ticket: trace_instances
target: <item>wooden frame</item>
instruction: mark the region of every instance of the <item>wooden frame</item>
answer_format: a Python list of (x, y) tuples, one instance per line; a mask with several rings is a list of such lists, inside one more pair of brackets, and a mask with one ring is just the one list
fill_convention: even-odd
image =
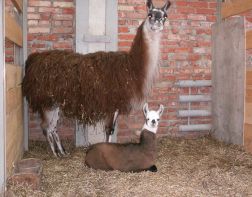
[(6, 159), (5, 154), (5, 72), (1, 72), (5, 70), (4, 51), (4, 1), (1, 1), (0, 6), (0, 72), (0, 99), (0, 195), (1, 197), (4, 192), (5, 186), (6, 173), (5, 175), (5, 163)]
[[(213, 108), (216, 113), (213, 118), (214, 126), (217, 131), (215, 136), (221, 140), (224, 135), (225, 141), (234, 143), (243, 144), (246, 150), (252, 153), (252, 113), (251, 109), (252, 105), (252, 69), (246, 66), (246, 49), (252, 49), (252, 31), (246, 31), (244, 24), (244, 18), (241, 17), (237, 18), (237, 17), (226, 20), (224, 20), (231, 16), (240, 15), (252, 9), (252, 0), (227, 0), (223, 2), (219, 0), (217, 5), (218, 9), (217, 17), (218, 15), (218, 22), (213, 27), (214, 31), (219, 25), (219, 29), (222, 30), (223, 39), (214, 42), (216, 46), (213, 46), (213, 80), (217, 90), (219, 88), (228, 81), (229, 85), (232, 84), (231, 90), (225, 94), (229, 90), (225, 90), (221, 93), (225, 95), (220, 97), (215, 89), (213, 91), (214, 102), (213, 103)], [(231, 129), (236, 126), (228, 127), (234, 123), (240, 126), (235, 131), (242, 131), (243, 137), (243, 141), (240, 140), (236, 142), (237, 137), (235, 135), (236, 133)], [(239, 25), (232, 24), (234, 25), (225, 28), (226, 23), (232, 23), (236, 20), (240, 20)], [(224, 78), (230, 77), (230, 69), (235, 75), (225, 81), (219, 82)], [(233, 34), (235, 32), (239, 32), (231, 37), (231, 39), (227, 38), (229, 34)], [(228, 118), (229, 114), (233, 116), (233, 119)], [(218, 102), (219, 100), (223, 103), (220, 106)], [(230, 103), (230, 102), (234, 97), (236, 100)], [(212, 37), (218, 36), (215, 32)], [(223, 48), (223, 45), (225, 49), (221, 51), (219, 48)], [(228, 29), (228, 32), (224, 33), (225, 29)], [(219, 118), (225, 114), (225, 118)], [(235, 46), (235, 50), (231, 49)], [(214, 51), (218, 51), (218, 53), (214, 53)], [(236, 112), (240, 112), (238, 116)], [(238, 89), (233, 88), (238, 86)], [(232, 56), (236, 57), (234, 60)]]
[(23, 11), (23, 4), (22, 0), (11, 0), (13, 4), (17, 9), (19, 12), (20, 13), (24, 12)]
[(13, 19), (8, 12), (5, 12), (5, 37), (19, 46), (22, 47), (23, 43), (23, 39), (22, 30), (19, 24)]
[(246, 49), (251, 49), (252, 47), (252, 30), (248, 31), (246, 33)]
[[(25, 98), (23, 99), (24, 105), (24, 150), (27, 151), (28, 151), (29, 141), (29, 108), (27, 100)], [(23, 60), (26, 60), (27, 58), (27, 23), (23, 23)], [(23, 0), (23, 21), (27, 21), (27, 0)], [(23, 63), (23, 69), (25, 69), (25, 63)], [(23, 72), (23, 76), (25, 73), (26, 72)]]
[(222, 19), (224, 19), (231, 16), (237, 15), (252, 9), (252, 1), (250, 0), (233, 0), (230, 2), (223, 2), (222, 4), (221, 13)]
[[(233, 0), (230, 2), (223, 2), (221, 6), (221, 18), (224, 19), (228, 18), (228, 17), (241, 14), (252, 9), (252, 1), (250, 0)], [(246, 49), (251, 49), (252, 47), (252, 30), (247, 32), (246, 33)]]

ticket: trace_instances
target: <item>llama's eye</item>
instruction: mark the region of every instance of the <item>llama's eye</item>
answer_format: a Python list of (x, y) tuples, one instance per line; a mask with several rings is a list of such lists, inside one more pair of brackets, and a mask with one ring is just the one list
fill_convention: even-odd
[(148, 17), (151, 18), (152, 18), (153, 15), (152, 14), (148, 14)]
[(149, 121), (149, 118), (147, 118), (147, 121)]
[(160, 119), (157, 119), (158, 122)]

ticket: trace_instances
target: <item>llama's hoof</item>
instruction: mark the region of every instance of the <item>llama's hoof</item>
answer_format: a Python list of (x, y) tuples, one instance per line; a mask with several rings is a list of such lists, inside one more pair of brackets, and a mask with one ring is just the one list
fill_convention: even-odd
[(69, 152), (64, 151), (64, 154), (62, 154), (63, 157), (67, 157), (71, 155), (70, 154)]
[(157, 168), (154, 164), (153, 166), (151, 166), (148, 170), (152, 172), (157, 172)]

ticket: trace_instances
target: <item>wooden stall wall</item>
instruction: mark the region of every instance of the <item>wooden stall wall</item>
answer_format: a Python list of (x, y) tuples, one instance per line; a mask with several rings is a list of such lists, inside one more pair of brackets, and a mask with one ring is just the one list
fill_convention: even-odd
[[(224, 141), (238, 144), (242, 144), (247, 151), (252, 153), (252, 87), (252, 73), (251, 66), (249, 67), (250, 62), (248, 57), (251, 53), (248, 51), (252, 49), (252, 30), (245, 27), (249, 27), (249, 20), (244, 20), (244, 16), (249, 19), (248, 12), (252, 11), (252, 0), (227, 0), (223, 2), (220, 0), (219, 2), (221, 6), (220, 13), (220, 21), (213, 26), (213, 37), (217, 38), (217, 39), (213, 39), (213, 90), (213, 123), (215, 131), (215, 136), (219, 139)], [(218, 35), (221, 31), (222, 38), (218, 40)], [(226, 23), (233, 23), (233, 25), (228, 27)], [(241, 21), (237, 25), (235, 21)]]
[(245, 69), (245, 43), (244, 39), (245, 35), (244, 18), (233, 18), (219, 23), (218, 23), (213, 26), (212, 48), (213, 62), (212, 76), (213, 86), (213, 97), (212, 95), (213, 104), (212, 109), (213, 115), (214, 135), (220, 140), (230, 143), (239, 144), (243, 144), (244, 102), (244, 91)]
[[(23, 103), (21, 87), (22, 75), (21, 55), (20, 52), (22, 45), (22, 25), (19, 23), (22, 21), (17, 19), (22, 19), (22, 0), (11, 0), (13, 1), (5, 0), (5, 35), (6, 67), (6, 131), (6, 163), (7, 177), (12, 171), (13, 165), (16, 161), (22, 157), (23, 153)], [(13, 9), (15, 5), (17, 9)]]

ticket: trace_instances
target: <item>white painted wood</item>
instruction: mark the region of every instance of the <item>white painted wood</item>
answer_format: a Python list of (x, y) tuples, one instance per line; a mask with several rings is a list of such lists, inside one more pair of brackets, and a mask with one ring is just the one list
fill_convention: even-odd
[(179, 127), (179, 131), (183, 132), (194, 131), (210, 131), (212, 129), (212, 125), (210, 124), (197, 124), (193, 125), (180, 125)]
[(106, 1), (102, 0), (93, 0), (89, 1), (89, 20), (88, 18), (89, 24), (89, 34), (92, 35), (105, 35), (105, 23), (106, 17), (105, 19), (106, 7)]
[(196, 117), (207, 116), (211, 116), (211, 111), (205, 110), (179, 110), (177, 115), (179, 116), (177, 117)]
[(105, 51), (105, 45), (106, 47), (105, 43), (90, 43), (89, 46), (88, 52), (91, 53), (99, 51)]
[(5, 154), (6, 134), (6, 128), (5, 122), (6, 124), (5, 118), (6, 120), (5, 114), (6, 116), (5, 101), (5, 63), (4, 58), (5, 60), (4, 49), (4, 2), (6, 1), (1, 1), (0, 6), (0, 196), (3, 195), (5, 189), (5, 185), (6, 173), (5, 175), (6, 169), (6, 158)]
[(180, 95), (179, 97), (179, 101), (182, 102), (206, 102), (211, 101), (211, 96), (209, 95)]
[(88, 53), (88, 47), (87, 43), (83, 41), (84, 35), (88, 35), (88, 27), (89, 9), (89, 0), (76, 0), (76, 52), (85, 54)]
[(212, 82), (211, 84), (211, 80), (182, 80), (177, 82), (174, 84), (180, 87), (200, 87), (207, 86), (211, 86)]
[[(102, 0), (91, 0), (93, 1), (89, 1), (89, 34), (92, 35), (104, 36), (105, 34), (105, 24), (106, 20), (105, 16), (106, 8), (106, 1)], [(105, 43), (103, 42), (104, 43), (98, 42), (100, 43), (95, 42), (97, 43), (89, 43), (89, 47), (88, 52), (90, 53), (98, 51), (104, 51), (105, 49)]]
[[(76, 0), (76, 51), (83, 54), (99, 51), (116, 51), (117, 49), (118, 26), (117, 7), (117, 0), (80, 0)], [(98, 123), (95, 127), (91, 126), (87, 127), (79, 124), (77, 120), (76, 125), (76, 146), (86, 146), (90, 143), (96, 143), (105, 140), (104, 125), (103, 123)], [(115, 129), (114, 136), (112, 136), (112, 141), (116, 142), (116, 136), (117, 132)]]

